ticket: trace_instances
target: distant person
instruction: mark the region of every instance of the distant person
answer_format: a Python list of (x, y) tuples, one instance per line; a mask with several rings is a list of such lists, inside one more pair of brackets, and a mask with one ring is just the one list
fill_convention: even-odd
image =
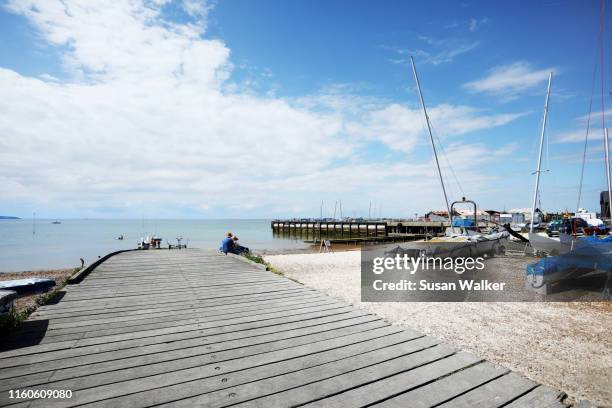
[(249, 248), (241, 246), (238, 241), (239, 241), (239, 237), (235, 236), (234, 235), (233, 240), (231, 252), (238, 255), (242, 255), (245, 253), (249, 252)]
[(226, 235), (226, 237), (222, 240), (221, 245), (219, 249), (222, 252), (227, 255), (228, 252), (232, 252), (233, 246), (233, 234), (229, 231)]
[(82, 269), (84, 266), (85, 261), (84, 260), (83, 258), (80, 258), (81, 266)]

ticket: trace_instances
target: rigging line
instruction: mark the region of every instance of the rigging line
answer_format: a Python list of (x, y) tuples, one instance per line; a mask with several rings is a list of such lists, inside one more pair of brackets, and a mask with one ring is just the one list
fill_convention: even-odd
[(605, 10), (605, 0), (600, 0), (600, 22), (599, 41), (600, 61), (601, 71), (600, 69), (601, 87), (601, 109), (602, 131), (605, 132), (605, 104), (604, 93), (605, 83), (604, 72), (605, 74), (604, 65), (604, 32)]
[(432, 127), (432, 132), (434, 135), (434, 137), (437, 141), (440, 148), (441, 153), (445, 160), (457, 185), (462, 194), (462, 197), (465, 197), (466, 195), (450, 161), (443, 145), (440, 139), (437, 135), (437, 131), (432, 124), (431, 129)]
[[(427, 117), (428, 118), (424, 119), (419, 114), (423, 132), (424, 131), (426, 131), (427, 127), (427, 122), (429, 122), (429, 129), (431, 130), (433, 138), (434, 138), (439, 142), (438, 146), (440, 151), (443, 152), (443, 147), (440, 142), (439, 138), (437, 136), (434, 132), (434, 127), (430, 119), (428, 114), (427, 113)], [(444, 175), (440, 175), (441, 177), (444, 181), (446, 185), (448, 185), (449, 189), (452, 190), (453, 186), (449, 182), (448, 176)], [(444, 153), (443, 156), (447, 156)], [(451, 195), (453, 195), (452, 192), (451, 190)], [(451, 170), (452, 172), (452, 167)]]
[(593, 101), (595, 88), (597, 68), (597, 63), (595, 63), (593, 71), (592, 80), (592, 85), (591, 94), (588, 112), (587, 119), (587, 124), (585, 136), (583, 154), (579, 187), (577, 204), (576, 209), (576, 213), (580, 207), (581, 198), (583, 185), (584, 175), (587, 151), (588, 139), (590, 127)]

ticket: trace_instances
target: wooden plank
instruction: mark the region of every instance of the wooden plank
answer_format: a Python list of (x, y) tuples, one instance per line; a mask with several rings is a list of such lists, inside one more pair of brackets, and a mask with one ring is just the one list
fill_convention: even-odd
[(512, 372), (488, 383), (456, 398), (455, 398), (439, 406), (446, 408), (469, 408), (477, 406), (482, 408), (495, 407), (499, 407), (519, 397), (535, 388), (537, 384), (515, 373)]
[(179, 330), (185, 331), (218, 327), (222, 327), (244, 323), (253, 322), (265, 322), (272, 319), (289, 315), (298, 315), (311, 313), (338, 310), (346, 312), (352, 311), (349, 306), (344, 306), (333, 303), (320, 305), (298, 309), (274, 311), (269, 313), (249, 312), (245, 312), (246, 315), (234, 317), (230, 316), (224, 319), (214, 317), (210, 319), (202, 318), (190, 318), (144, 325), (140, 327), (124, 327), (116, 329), (110, 329), (63, 334), (59, 333), (52, 336), (46, 336), (41, 340), (40, 344), (48, 344), (56, 342), (63, 342), (78, 339), (77, 347), (90, 340), (98, 344), (102, 342), (111, 341), (116, 338), (121, 340), (135, 336), (146, 337), (154, 336), (158, 333), (163, 334)]
[[(164, 343), (103, 353), (88, 354), (80, 356), (70, 356), (69, 353), (64, 353), (65, 358), (56, 358), (60, 355), (50, 356), (48, 360), (44, 361), (33, 359), (21, 359), (13, 372), (16, 376), (23, 372), (33, 369), (39, 372), (44, 371), (56, 371), (54, 378), (57, 378), (57, 370), (71, 368), (71, 375), (76, 375), (79, 367), (84, 367), (86, 372), (92, 373), (132, 366), (142, 365), (147, 361), (164, 361), (187, 356), (193, 356), (233, 348), (259, 344), (281, 339), (318, 333), (321, 329), (325, 332), (333, 328), (351, 327), (350, 331), (364, 323), (375, 322), (373, 326), (378, 327), (387, 326), (384, 322), (377, 320), (368, 320), (367, 315), (360, 318), (328, 323), (317, 327), (298, 328), (283, 332), (275, 331), (257, 336), (249, 336), (239, 333), (228, 339), (228, 336), (210, 336), (197, 338), (179, 342)], [(7, 375), (11, 372), (10, 367), (6, 367)], [(368, 325), (363, 331), (370, 330)], [(14, 359), (11, 364), (18, 363)], [(36, 367), (30, 367), (35, 363)]]
[[(72, 378), (54, 382), (58, 372), (56, 370), (47, 380), (44, 386), (53, 389), (69, 389), (73, 391), (126, 381), (134, 382), (139, 378), (141, 383), (150, 383), (152, 388), (158, 386), (164, 374), (173, 373), (168, 377), (173, 381), (200, 376), (201, 366), (213, 363), (217, 365), (227, 361), (233, 361), (252, 356), (259, 356), (248, 360), (239, 361), (240, 367), (251, 362), (261, 361), (264, 355), (269, 360), (279, 360), (288, 356), (295, 356), (311, 354), (313, 349), (331, 349), (393, 334), (399, 331), (389, 326), (381, 326), (382, 321), (375, 321), (368, 324), (341, 328), (318, 333), (304, 334), (290, 338), (281, 338), (274, 341), (275, 336), (270, 336), (256, 340), (252, 338), (209, 345), (163, 353), (150, 354), (134, 358), (120, 359), (101, 364), (84, 365), (68, 370)], [(0, 394), (0, 405), (5, 402)], [(151, 384), (151, 376), (157, 375), (154, 380)]]
[[(226, 297), (220, 297), (209, 299), (184, 298), (163, 302), (169, 307), (180, 307), (186, 305), (215, 306), (222, 305), (240, 305), (251, 302), (256, 302), (269, 299), (279, 299), (311, 295), (324, 296), (315, 292), (302, 290), (297, 288), (292, 290), (280, 291), (272, 294), (266, 293), (246, 294), (238, 296)], [(126, 315), (133, 314), (146, 313), (150, 310), (154, 310), (160, 306), (158, 302), (154, 301), (138, 305), (142, 308), (133, 310), (129, 310), (123, 307), (111, 307), (91, 309), (87, 308), (70, 308), (58, 311), (54, 309), (37, 310), (33, 315), (37, 319), (75, 318), (74, 317), (86, 316), (121, 313)]]
[(526, 394), (517, 399), (504, 407), (509, 408), (530, 408), (534, 407), (543, 408), (567, 408), (567, 405), (561, 402), (566, 397), (565, 393), (547, 386), (540, 385)]
[[(66, 318), (60, 319), (56, 318), (51, 321), (49, 327), (53, 329), (82, 328), (94, 328), (106, 324), (114, 324), (116, 327), (125, 324), (140, 324), (148, 321), (152, 319), (162, 319), (166, 317), (170, 317), (190, 315), (200, 315), (209, 317), (216, 316), (226, 316), (243, 312), (248, 309), (242, 305), (237, 307), (232, 305), (206, 306), (201, 306), (189, 304), (178, 307), (168, 307), (149, 310), (142, 310), (143, 313), (107, 317), (106, 314), (89, 316), (86, 318)], [(340, 304), (340, 303), (331, 299), (320, 296), (309, 295), (286, 299), (274, 300), (262, 301), (256, 304), (258, 309), (268, 311), (277, 309), (281, 307), (294, 307), (319, 303), (334, 302)]]
[(219, 333), (226, 333), (243, 330), (274, 326), (285, 323), (305, 321), (327, 316), (354, 313), (350, 307), (304, 314), (287, 312), (279, 317), (262, 321), (254, 320), (225, 327), (221, 326), (204, 327), (197, 324), (163, 329), (117, 335), (107, 336), (89, 339), (61, 341), (48, 343), (1, 352), (3, 358), (9, 358), (31, 354), (38, 354), (58, 350), (72, 349), (73, 354), (89, 353), (91, 346), (98, 352), (108, 351), (175, 340), (186, 336), (207, 334), (212, 332)]
[[(165, 375), (148, 378), (145, 383), (130, 381), (114, 385), (108, 389), (96, 389), (102, 393), (87, 395), (88, 398), (98, 398), (98, 402), (90, 406), (106, 407), (127, 406), (137, 408), (177, 400), (185, 401), (187, 406), (209, 406), (209, 396), (218, 397), (227, 403), (227, 396), (220, 397), (217, 390), (222, 389), (230, 390), (237, 387), (248, 387), (254, 380), (262, 378), (270, 380), (261, 380), (256, 383), (267, 383), (290, 377), (299, 379), (301, 373), (308, 373), (312, 370), (324, 372), (335, 362), (343, 362), (342, 367), (335, 370), (345, 370), (353, 364), (362, 364), (366, 361), (377, 362), (389, 356), (403, 355), (409, 352), (429, 347), (436, 341), (430, 338), (420, 338), (411, 340), (409, 335), (401, 332), (395, 334), (353, 344), (331, 348), (325, 344), (321, 345), (313, 344), (304, 346), (301, 357), (295, 354), (288, 354), (290, 350), (280, 357), (278, 353), (265, 354), (228, 362), (224, 364), (217, 364), (201, 367), (195, 373), (185, 372), (178, 378)], [(105, 392), (123, 395), (110, 399), (100, 400), (100, 395), (109, 395)], [(187, 378), (183, 375), (194, 375), (193, 380), (180, 383), (176, 380)], [(165, 382), (174, 384), (159, 388), (150, 388)], [(147, 387), (148, 389), (130, 395), (140, 387)]]
[[(420, 385), (470, 365), (480, 360), (479, 358), (467, 353), (454, 354), (452, 349), (446, 346), (438, 346), (362, 369), (350, 372), (296, 388), (291, 388), (283, 392), (275, 393), (267, 397), (251, 400), (239, 405), (257, 407), (264, 407), (284, 405), (294, 405), (303, 404), (348, 390), (366, 385), (377, 379), (392, 378), (397, 377), (398, 373), (403, 374), (402, 379), (411, 387)], [(396, 390), (392, 388), (384, 388), (377, 391), (390, 395)], [(347, 401), (344, 406), (354, 406)], [(362, 405), (359, 400), (355, 400), (355, 404)]]
[[(350, 327), (354, 325), (359, 326), (371, 321), (375, 326), (383, 327), (388, 325), (380, 320), (376, 320), (371, 316), (362, 316), (339, 321), (337, 316), (321, 318), (314, 321), (321, 324), (308, 325), (301, 321), (262, 329), (253, 329), (240, 332), (235, 332), (224, 334), (214, 334), (203, 338), (199, 336), (184, 340), (180, 340), (102, 353), (87, 354), (80, 357), (71, 357), (70, 350), (63, 351), (61, 355), (57, 351), (53, 356), (57, 360), (64, 359), (72, 359), (74, 365), (67, 368), (42, 372), (46, 375), (42, 375), (37, 367), (33, 373), (0, 381), (0, 390), (13, 388), (21, 383), (26, 384), (41, 384), (40, 378), (50, 381), (56, 381), (105, 372), (119, 367), (116, 360), (122, 360), (122, 367), (128, 368), (142, 365), (138, 358), (138, 356), (161, 352), (165, 350), (169, 351), (196, 346), (211, 346), (211, 350), (217, 350), (214, 345), (220, 343), (245, 340), (251, 341), (259, 337), (267, 336), (271, 339), (302, 335), (305, 331), (310, 333), (329, 330), (339, 327)], [(137, 357), (135, 361), (130, 357)], [(32, 364), (36, 364), (35, 360)]]
[(403, 373), (385, 380), (375, 382), (367, 386), (359, 388), (307, 405), (309, 407), (321, 406), (332, 407), (342, 406), (342, 401), (346, 401), (350, 405), (352, 401), (372, 404), (376, 407), (395, 407), (399, 408), (408, 407), (421, 408), (435, 406), (471, 390), (508, 372), (505, 368), (486, 362), (482, 362), (449, 375), (443, 371), (426, 373), (421, 379), (418, 369), (413, 372)]
[(58, 314), (54, 315), (38, 313), (34, 315), (35, 319), (28, 320), (38, 320), (51, 319), (56, 323), (71, 322), (90, 321), (95, 317), (96, 320), (101, 319), (119, 319), (125, 317), (129, 318), (131, 317), (138, 318), (153, 314), (194, 308), (199, 309), (207, 309), (212, 311), (219, 310), (224, 310), (241, 309), (247, 307), (265, 307), (267, 303), (292, 302), (298, 300), (320, 299), (326, 297), (312, 292), (300, 293), (293, 295), (280, 294), (263, 297), (259, 297), (245, 298), (243, 302), (238, 299), (233, 302), (211, 303), (210, 302), (188, 299), (182, 302), (165, 303), (156, 307), (147, 307), (135, 310), (126, 310), (123, 308), (117, 308), (113, 310), (95, 311), (89, 311), (81, 313), (77, 311), (69, 314)]
[[(204, 322), (223, 321), (240, 317), (255, 316), (263, 317), (269, 314), (277, 313), (287, 309), (281, 304), (276, 304), (261, 310), (235, 310), (230, 312), (224, 311), (216, 313), (208, 313), (204, 310), (184, 310), (177, 313), (168, 313), (142, 319), (135, 319), (119, 321), (102, 322), (98, 324), (81, 325), (75, 324), (50, 324), (46, 333), (47, 337), (57, 336), (69, 334), (78, 334), (87, 333), (88, 338), (94, 335), (105, 335), (145, 330), (153, 328), (176, 326), (191, 322)], [(331, 307), (347, 307), (333, 300), (318, 299), (310, 302), (288, 302), (287, 307), (294, 311), (326, 310)]]

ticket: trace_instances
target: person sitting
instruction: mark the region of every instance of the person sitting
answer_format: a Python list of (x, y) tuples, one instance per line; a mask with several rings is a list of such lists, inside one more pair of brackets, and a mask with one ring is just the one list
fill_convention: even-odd
[(226, 255), (227, 255), (227, 253), (232, 251), (233, 247), (233, 239), (232, 241), (233, 234), (229, 231), (226, 236), (222, 241), (219, 250), (222, 252)]
[(239, 241), (239, 237), (235, 236), (234, 235), (233, 240), (231, 252), (237, 255), (241, 255), (245, 253), (249, 252), (249, 248), (241, 246), (238, 241)]

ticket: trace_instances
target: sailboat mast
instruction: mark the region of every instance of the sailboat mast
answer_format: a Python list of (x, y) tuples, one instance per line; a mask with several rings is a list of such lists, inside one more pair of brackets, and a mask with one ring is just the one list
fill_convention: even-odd
[(611, 220), (612, 218), (612, 210), (610, 209), (612, 204), (612, 192), (610, 176), (610, 170), (609, 153), (608, 132), (608, 128), (605, 128), (604, 138), (605, 148), (605, 153), (606, 175), (607, 180), (608, 198), (608, 210), (611, 214)]
[(532, 217), (530, 227), (530, 232), (533, 232), (533, 226), (535, 219), (535, 214), (539, 185), (541, 169), (542, 154), (543, 150), (545, 131), (547, 120), (548, 113), (549, 99), (551, 87), (552, 77), (553, 73), (550, 71), (549, 77), (546, 97), (545, 102), (543, 119), (541, 131), (539, 152), (537, 169), (536, 172), (536, 181), (534, 191), (533, 201), (532, 208)]
[(411, 63), (420, 101), (426, 121), (431, 143), (436, 165), (441, 185), (442, 188), (450, 222), (452, 223), (452, 216), (448, 199), (442, 175), (439, 163), (437, 152), (434, 141), (429, 120), (426, 110), (426, 108), (419, 81), (414, 61), (412, 56), (410, 56)]

